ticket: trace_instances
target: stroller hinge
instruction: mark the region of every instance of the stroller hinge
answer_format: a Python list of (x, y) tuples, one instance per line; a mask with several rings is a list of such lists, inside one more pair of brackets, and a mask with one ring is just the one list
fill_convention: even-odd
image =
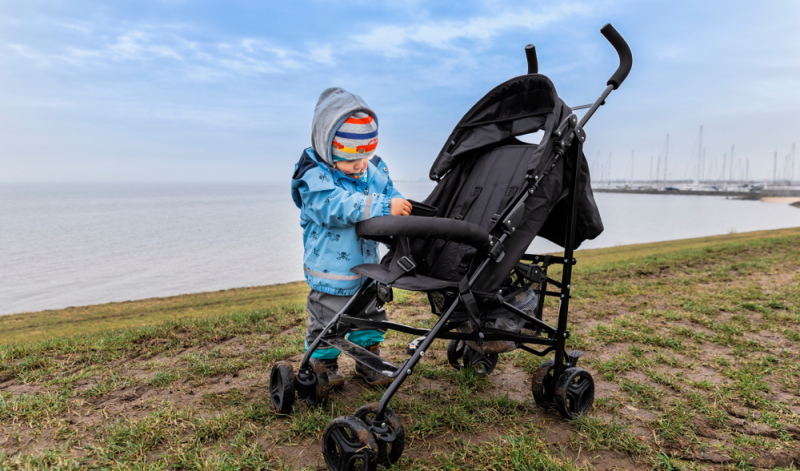
[(516, 267), (519, 270), (520, 274), (530, 281), (536, 283), (541, 283), (547, 280), (547, 276), (539, 265), (533, 264), (518, 263)]
[[(569, 147), (571, 143), (573, 135), (573, 130), (577, 127), (578, 121), (577, 117), (574, 113), (570, 113), (559, 125), (558, 128), (554, 131), (554, 135), (560, 139), (555, 143), (557, 150)], [(582, 143), (585, 139), (585, 133), (583, 139), (579, 136), (579, 139)]]
[(495, 238), (497, 237), (492, 237), (490, 243), (490, 248), (488, 252), (489, 256), (498, 263), (503, 258), (504, 252), (504, 246), (501, 239)]
[(385, 284), (378, 282), (377, 285), (377, 297), (382, 304), (391, 302), (393, 299), (393, 290), (391, 284)]

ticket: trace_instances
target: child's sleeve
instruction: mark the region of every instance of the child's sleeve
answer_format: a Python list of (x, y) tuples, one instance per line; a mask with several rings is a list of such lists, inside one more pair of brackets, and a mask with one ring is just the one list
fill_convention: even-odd
[(310, 190), (302, 194), (303, 206), (303, 215), (318, 224), (333, 227), (341, 227), (350, 226), (372, 217), (390, 215), (391, 197), (384, 194), (371, 194), (351, 193), (339, 187), (317, 191)]
[(405, 197), (395, 188), (392, 180), (389, 174), (389, 170), (387, 164), (379, 156), (375, 156), (370, 162), (374, 164), (377, 171), (382, 172), (385, 176), (388, 182), (382, 192), (391, 202), (391, 199), (398, 198), (405, 199)]
[(407, 199), (395, 188), (391, 179), (389, 179), (387, 186), (384, 192), (390, 200), (394, 198), (398, 198)]

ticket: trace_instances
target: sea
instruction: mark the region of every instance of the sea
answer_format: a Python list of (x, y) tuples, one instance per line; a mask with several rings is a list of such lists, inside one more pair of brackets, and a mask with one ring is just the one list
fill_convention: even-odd
[[(0, 315), (77, 306), (290, 282), (303, 279), (301, 230), (296, 206), (292, 202), (288, 184), (256, 183), (38, 184), (4, 183), (0, 185)], [(584, 242), (580, 249), (595, 248), (760, 230), (800, 226), (800, 209), (787, 204), (729, 199), (711, 196), (647, 195), (596, 193), (596, 198), (606, 229), (597, 239)], [(407, 198), (422, 201), (435, 185), (431, 181), (400, 182), (394, 184)], [(560, 247), (543, 240), (535, 240), (528, 253), (556, 252)]]

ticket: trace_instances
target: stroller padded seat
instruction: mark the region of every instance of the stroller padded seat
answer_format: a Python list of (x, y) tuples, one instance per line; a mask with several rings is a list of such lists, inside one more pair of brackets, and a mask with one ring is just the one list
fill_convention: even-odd
[(439, 279), (417, 274), (409, 274), (401, 277), (392, 282), (387, 281), (390, 274), (389, 266), (378, 264), (362, 264), (351, 269), (352, 273), (360, 274), (384, 284), (390, 284), (394, 287), (401, 289), (412, 291), (438, 291), (450, 288), (457, 288), (459, 282)]

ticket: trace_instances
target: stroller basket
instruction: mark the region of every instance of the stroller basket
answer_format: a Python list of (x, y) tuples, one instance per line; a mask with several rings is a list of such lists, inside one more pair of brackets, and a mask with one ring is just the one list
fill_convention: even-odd
[[(497, 331), (534, 336), (540, 333), (530, 328), (523, 328), (527, 324), (525, 319), (502, 307), (498, 307), (482, 315), (481, 331)], [(520, 343), (510, 340), (495, 340), (480, 342), (469, 340), (465, 343), (473, 350), (482, 354), (493, 354), (509, 352), (518, 348)], [(512, 306), (532, 316), (538, 305), (538, 297), (534, 289), (528, 289), (520, 292), (509, 302)], [(457, 329), (460, 333), (471, 334), (476, 330), (468, 321)], [(459, 313), (455, 310), (454, 314)]]
[[(554, 355), (532, 374), (532, 397), (540, 407), (557, 409), (566, 419), (586, 414), (594, 400), (594, 381), (590, 373), (577, 366), (581, 351), (566, 352), (568, 317), (574, 249), (604, 229), (591, 190), (589, 167), (583, 153), (584, 125), (627, 76), (633, 63), (629, 47), (610, 24), (600, 30), (617, 51), (621, 63), (596, 102), (575, 108), (587, 110), (580, 120), (558, 96), (550, 79), (539, 73), (534, 47), (527, 47), (528, 74), (510, 79), (489, 92), (468, 111), (454, 129), (431, 167), (429, 177), (438, 184), (422, 203), (412, 202), (412, 216), (377, 216), (356, 225), (358, 236), (386, 243), (391, 249), (379, 264), (364, 264), (351, 269), (366, 281), (309, 346), (297, 371), (284, 361), (273, 365), (270, 378), (271, 405), (278, 413), (291, 414), (297, 395), (311, 408), (328, 398), (326, 371), (312, 368), (311, 355), (319, 347), (336, 347), (364, 367), (393, 379), (379, 402), (364, 405), (351, 416), (338, 417), (328, 425), (321, 439), (326, 465), (333, 470), (354, 469), (351, 463), (361, 463), (361, 469), (371, 470), (397, 462), (403, 452), (405, 435), (401, 422), (388, 403), (436, 339), (448, 340), (447, 360), (455, 368), (472, 367), (477, 373), (491, 374), (499, 354), (517, 349), (539, 356)], [(347, 314), (363, 296), (376, 296), (379, 304), (393, 301), (393, 288), (426, 293), (437, 322), (430, 329), (358, 318)], [(339, 328), (393, 330), (419, 336), (406, 350), (410, 357), (398, 367), (338, 334)], [(526, 254), (534, 237), (543, 237), (564, 247), (563, 256)], [(544, 136), (539, 144), (526, 144), (516, 137), (540, 130)], [(558, 307), (545, 314), (546, 297), (558, 299)], [(560, 265), (560, 281), (547, 276), (549, 267)]]

